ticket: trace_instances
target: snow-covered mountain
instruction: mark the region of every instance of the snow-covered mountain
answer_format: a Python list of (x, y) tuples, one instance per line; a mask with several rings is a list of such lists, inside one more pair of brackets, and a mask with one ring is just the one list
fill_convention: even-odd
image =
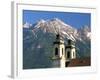
[(91, 40), (91, 31), (90, 27), (86, 26), (82, 27), (78, 30), (78, 32), (81, 38), (85, 40), (86, 39)]
[(23, 28), (29, 28), (33, 25), (27, 22), (23, 25)]
[(35, 35), (34, 36), (38, 35), (36, 33), (41, 30), (42, 31), (44, 32), (42, 33), (51, 33), (55, 34), (55, 35), (59, 32), (62, 37), (65, 38), (69, 38), (75, 41), (78, 40), (82, 41), (84, 39), (88, 39), (86, 40), (91, 39), (91, 32), (90, 27), (86, 26), (82, 27), (79, 29), (77, 29), (65, 23), (59, 19), (57, 18), (53, 18), (55, 19), (45, 21), (45, 20), (42, 19), (37, 22), (36, 25), (32, 26), (32, 24), (26, 23), (24, 24), (24, 28), (31, 28), (33, 32)]
[[(76, 42), (77, 57), (85, 57), (90, 56), (90, 50), (91, 52), (90, 48), (91, 44), (90, 45), (91, 39), (91, 31), (90, 27), (86, 26), (79, 28), (81, 29), (77, 29), (74, 27), (70, 26), (70, 25), (65, 23), (59, 19), (58, 18), (54, 18), (50, 20), (44, 20), (42, 19), (37, 22), (38, 23), (32, 24), (34, 25), (27, 23), (28, 24), (24, 24), (23, 29), (23, 49), (24, 59), (23, 59), (25, 67), (23, 68), (40, 67), (38, 66), (43, 67), (53, 67), (51, 66), (52, 62), (47, 58), (50, 57), (52, 55), (53, 51), (53, 45), (52, 47), (53, 42), (55, 39), (56, 34), (59, 33), (62, 38), (64, 39), (66, 45), (67, 43), (67, 39), (71, 39)], [(36, 60), (39, 56), (40, 60), (36, 61)], [(48, 65), (42, 66), (42, 65), (46, 63)], [(35, 63), (41, 63), (36, 65)], [(31, 65), (31, 63), (34, 64), (35, 64), (35, 65)], [(27, 62), (29, 63), (26, 63)]]

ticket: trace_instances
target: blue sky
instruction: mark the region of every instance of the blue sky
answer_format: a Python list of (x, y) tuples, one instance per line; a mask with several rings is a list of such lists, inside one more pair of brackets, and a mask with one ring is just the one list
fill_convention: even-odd
[(60, 12), (46, 11), (37, 11), (27, 10), (23, 10), (23, 24), (27, 22), (33, 24), (40, 20), (40, 19), (49, 20), (55, 18), (59, 18), (60, 19), (67, 24), (68, 24), (76, 28), (79, 28), (85, 25), (89, 26), (90, 28), (91, 24), (91, 14), (89, 13), (82, 13), (68, 12)]

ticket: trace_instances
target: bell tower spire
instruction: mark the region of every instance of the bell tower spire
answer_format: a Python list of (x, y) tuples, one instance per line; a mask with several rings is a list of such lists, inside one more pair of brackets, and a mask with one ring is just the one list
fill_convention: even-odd
[(65, 58), (66, 56), (66, 61), (70, 61), (71, 59), (75, 59), (76, 57), (75, 42), (70, 39), (68, 39), (68, 42), (66, 47), (66, 51)]
[(53, 42), (54, 47), (54, 51), (53, 60), (53, 66), (56, 67), (65, 67), (65, 47), (64, 42), (59, 33), (56, 35), (56, 39), (54, 43)]

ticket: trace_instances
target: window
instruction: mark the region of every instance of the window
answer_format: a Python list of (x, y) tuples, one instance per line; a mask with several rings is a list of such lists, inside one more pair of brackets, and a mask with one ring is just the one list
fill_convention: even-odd
[(73, 56), (74, 58), (75, 54), (73, 51)]
[(70, 52), (68, 50), (67, 54), (67, 58), (70, 58)]
[(58, 55), (58, 48), (55, 48), (55, 55)]
[(62, 49), (62, 56), (63, 54), (63, 47)]

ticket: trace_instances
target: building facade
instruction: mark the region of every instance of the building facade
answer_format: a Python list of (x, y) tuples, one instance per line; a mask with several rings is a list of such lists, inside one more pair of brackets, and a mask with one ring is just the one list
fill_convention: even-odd
[(56, 35), (56, 39), (54, 43), (53, 44), (54, 49), (53, 47), (54, 51), (53, 58), (53, 67), (61, 67), (62, 68), (67, 67), (68, 62), (71, 62), (69, 61), (76, 58), (76, 56), (75, 43), (70, 39), (68, 39), (68, 42), (66, 46), (64, 42), (64, 41), (59, 34)]

